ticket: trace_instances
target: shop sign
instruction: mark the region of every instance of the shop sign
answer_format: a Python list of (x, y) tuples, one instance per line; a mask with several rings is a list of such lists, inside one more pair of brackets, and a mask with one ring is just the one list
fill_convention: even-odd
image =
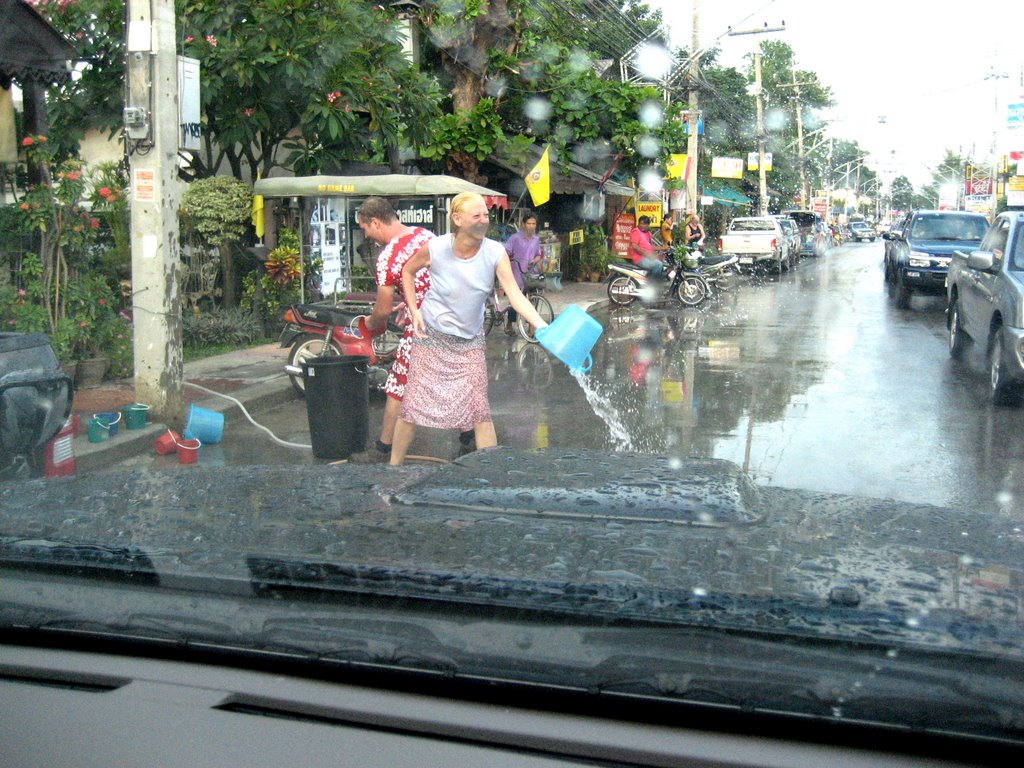
[(1020, 207), (1024, 207), (1024, 176), (1016, 176), (1008, 178), (1006, 195), (1008, 206)]
[(650, 220), (651, 226), (656, 227), (660, 225), (662, 215), (663, 205), (661, 201), (656, 201), (652, 202), (637, 202), (636, 207), (637, 217), (647, 216)]
[(742, 179), (744, 170), (744, 162), (743, 158), (716, 157), (712, 159), (712, 165), (711, 176), (717, 178), (727, 178)]
[(622, 212), (616, 218), (613, 226), (612, 243), (612, 250), (617, 255), (624, 258), (628, 253), (630, 241), (630, 234), (635, 225), (636, 220), (634, 214)]
[(573, 230), (569, 232), (569, 245), (581, 245), (584, 241), (584, 229), (579, 229), (577, 230)]

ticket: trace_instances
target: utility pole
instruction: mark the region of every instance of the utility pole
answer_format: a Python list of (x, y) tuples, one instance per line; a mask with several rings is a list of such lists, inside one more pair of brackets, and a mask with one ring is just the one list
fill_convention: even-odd
[(788, 84), (780, 84), (779, 87), (790, 87), (794, 88), (795, 107), (798, 135), (798, 164), (800, 176), (800, 210), (806, 210), (810, 196), (809, 184), (806, 169), (806, 158), (802, 120), (802, 107), (800, 87), (804, 85), (815, 85), (816, 83), (812, 81), (797, 82), (795, 72), (791, 72), (792, 82)]
[[(756, 101), (757, 119), (758, 152), (759, 194), (759, 216), (767, 215), (768, 207), (765, 161), (765, 154), (766, 132), (764, 122), (764, 104), (762, 82), (761, 59), (761, 53), (759, 48), (754, 54), (755, 77), (754, 92)], [(766, 24), (763, 28), (743, 31), (730, 31), (728, 35), (733, 36), (785, 31), (784, 23), (779, 27), (769, 27)]]
[(766, 132), (764, 122), (764, 105), (762, 81), (761, 53), (759, 49), (754, 55), (755, 77), (755, 91), (757, 122), (758, 156), (759, 191), (759, 215), (766, 216), (768, 209), (765, 161), (765, 154)]
[(179, 428), (184, 420), (182, 330), (179, 288), (180, 263), (177, 214), (179, 203), (176, 187), (179, 128), (178, 85), (174, 0), (128, 0), (125, 126), (125, 143), (131, 171), (131, 237), (132, 303), (134, 330), (134, 377), (136, 401), (150, 405), (150, 413)]
[(687, 176), (687, 191), (686, 210), (696, 212), (698, 156), (699, 147), (698, 142), (699, 111), (698, 106), (699, 54), (699, 0), (693, 0), (692, 34), (689, 67), (689, 108), (687, 153), (689, 172)]

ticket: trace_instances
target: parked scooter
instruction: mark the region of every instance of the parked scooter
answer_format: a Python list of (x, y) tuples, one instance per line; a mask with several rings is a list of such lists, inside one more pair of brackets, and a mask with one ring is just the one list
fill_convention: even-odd
[(685, 306), (696, 306), (705, 300), (709, 292), (709, 287), (705, 277), (695, 270), (690, 270), (677, 263), (673, 252), (666, 252), (665, 265), (667, 272), (663, 278), (650, 278), (645, 270), (630, 262), (613, 262), (608, 265), (611, 275), (607, 290), (610, 301), (617, 306), (628, 306), (642, 296), (649, 296), (652, 300), (673, 296)]
[(385, 332), (371, 339), (359, 329), (359, 320), (372, 312), (374, 294), (354, 297), (350, 294), (349, 300), (341, 304), (293, 304), (284, 314), (285, 325), (280, 338), (280, 347), (291, 347), (285, 369), (290, 376), (292, 385), (300, 395), (304, 395), (304, 382), (301, 363), (318, 356), (335, 355), (360, 355), (369, 357), (369, 382), (372, 387), (383, 388), (404, 329), (396, 320), (405, 309), (404, 303), (398, 303), (394, 309)]
[(736, 284), (741, 274), (737, 255), (733, 254), (706, 257), (698, 241), (690, 244), (677, 246), (676, 259), (682, 263), (685, 268), (693, 270), (702, 275), (712, 290), (728, 291)]

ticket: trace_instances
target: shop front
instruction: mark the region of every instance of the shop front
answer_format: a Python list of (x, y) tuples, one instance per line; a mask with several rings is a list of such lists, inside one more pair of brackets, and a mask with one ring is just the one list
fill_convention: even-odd
[(461, 192), (473, 192), (484, 196), (489, 208), (507, 208), (507, 198), (503, 194), (455, 177), (440, 175), (420, 176), (389, 174), (385, 175), (284, 177), (258, 180), (254, 186), (254, 194), (263, 196), (267, 246), (272, 248), (275, 244), (279, 216), (275, 212), (294, 215), (293, 222), (298, 227), (304, 264), (314, 260), (322, 263), (318, 289), (321, 296), (372, 290), (376, 258), (381, 246), (365, 239), (356, 219), (356, 212), (369, 196), (381, 196), (389, 199), (403, 223), (426, 228), (440, 235), (449, 232), (448, 214), (451, 199)]

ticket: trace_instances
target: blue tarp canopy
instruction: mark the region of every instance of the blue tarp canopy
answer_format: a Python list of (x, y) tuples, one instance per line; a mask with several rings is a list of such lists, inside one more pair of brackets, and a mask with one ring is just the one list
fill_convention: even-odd
[(715, 204), (734, 207), (747, 206), (752, 203), (752, 199), (727, 187), (720, 188), (705, 188), (702, 195), (712, 197)]

